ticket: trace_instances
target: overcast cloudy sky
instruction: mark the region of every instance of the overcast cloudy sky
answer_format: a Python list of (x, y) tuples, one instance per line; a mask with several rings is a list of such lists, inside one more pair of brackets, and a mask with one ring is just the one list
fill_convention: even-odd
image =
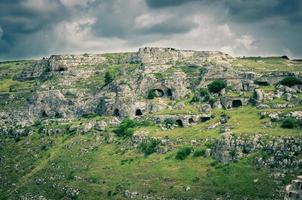
[(210, 50), (220, 50), (235, 56), (248, 55), (288, 55), (292, 57), (302, 57), (302, 0), (0, 0), (0, 60), (31, 58), (37, 58), (53, 54), (70, 53), (83, 53), (127, 51), (136, 51), (139, 47), (148, 46), (173, 47), (183, 49)]

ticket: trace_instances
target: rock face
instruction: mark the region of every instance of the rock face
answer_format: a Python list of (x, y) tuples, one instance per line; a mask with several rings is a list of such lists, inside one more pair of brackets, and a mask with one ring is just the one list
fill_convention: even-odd
[(301, 200), (302, 198), (302, 176), (298, 176), (296, 180), (292, 180), (291, 184), (286, 186), (286, 194), (284, 200)]
[[(144, 47), (133, 53), (109, 54), (55, 55), (35, 62), (31, 67), (27, 68), (16, 77), (17, 80), (24, 81), (32, 80), (36, 82), (32, 92), (22, 100), (22, 106), (18, 109), (23, 115), (17, 115), (17, 110), (11, 111), (7, 110), (1, 113), (3, 124), (11, 123), (32, 124), (35, 119), (70, 119), (90, 115), (100, 115), (113, 116), (121, 118), (128, 117), (132, 118), (143, 117), (165, 110), (170, 110), (173, 104), (191, 96), (199, 87), (205, 87), (215, 79), (224, 79), (235, 95), (228, 95), (229, 89), (223, 90), (218, 94), (213, 95), (213, 101), (204, 102), (200, 107), (196, 107), (200, 114), (208, 113), (213, 108), (220, 108), (229, 109), (247, 105), (254, 97), (258, 105), (264, 108), (271, 107), (290, 107), (300, 103), (298, 95), (301, 91), (301, 87), (288, 87), (278, 86), (275, 92), (265, 92), (256, 88), (263, 84), (271, 84), (282, 77), (297, 74), (289, 73), (272, 73), (260, 74), (236, 70), (231, 66), (235, 58), (221, 52), (211, 51), (178, 50), (171, 48), (156, 48)], [(284, 98), (287, 104), (267, 105), (262, 102), (275, 98)], [(14, 94), (2, 94), (0, 101), (5, 104), (15, 100)], [(112, 80), (106, 82), (105, 73), (113, 73)], [(180, 104), (172, 109), (185, 110), (185, 104)], [(183, 126), (190, 125), (188, 118), (184, 116)], [(155, 94), (154, 99), (149, 99), (148, 95), (152, 90)], [(255, 97), (241, 95), (241, 94), (255, 92)], [(275, 81), (272, 77), (277, 77)], [(192, 120), (196, 122), (201, 120)]]
[(256, 157), (255, 164), (263, 166), (272, 167), (288, 167), (299, 168), (302, 164), (302, 160), (298, 158), (302, 150), (302, 138), (286, 137), (277, 137), (272, 139), (268, 142), (263, 142), (266, 140), (260, 135), (256, 135), (252, 137), (248, 137), (236, 136), (230, 133), (231, 132), (226, 132), (221, 139), (216, 140), (213, 147), (213, 155), (216, 160), (223, 163), (228, 163), (232, 161), (237, 160), (253, 152), (257, 151), (261, 151), (266, 153), (268, 157)]

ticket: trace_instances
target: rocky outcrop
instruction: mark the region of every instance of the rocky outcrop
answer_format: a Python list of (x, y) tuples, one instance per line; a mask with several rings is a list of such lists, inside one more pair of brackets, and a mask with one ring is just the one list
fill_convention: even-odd
[(147, 64), (158, 64), (160, 65), (165, 64), (169, 64), (177, 62), (183, 62), (198, 63), (207, 61), (208, 62), (212, 62), (210, 61), (216, 62), (223, 63), (232, 59), (232, 57), (228, 55), (221, 52), (215, 51), (204, 51), (182, 50), (177, 50), (173, 48), (162, 48), (150, 47), (146, 47), (144, 48), (140, 48), (137, 54), (132, 57), (131, 60), (133, 62), (141, 62)]
[(232, 161), (237, 160), (253, 152), (260, 152), (264, 153), (256, 157), (255, 162), (256, 165), (271, 167), (291, 167), (298, 168), (302, 166), (302, 161), (299, 157), (302, 152), (302, 138), (288, 137), (276, 137), (272, 138), (267, 142), (265, 138), (260, 135), (256, 135), (252, 137), (248, 137), (232, 135), (229, 131), (223, 134), (221, 139), (216, 140), (213, 147), (213, 157), (218, 161), (224, 163), (228, 163)]
[(293, 180), (292, 180), (291, 184), (286, 186), (286, 194), (284, 200), (301, 200), (302, 198), (302, 176), (297, 176), (297, 179)]

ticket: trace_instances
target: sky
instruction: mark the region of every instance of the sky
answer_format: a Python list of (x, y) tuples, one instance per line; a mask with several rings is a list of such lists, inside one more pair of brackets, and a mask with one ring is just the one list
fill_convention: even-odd
[(160, 47), (173, 47), (179, 49), (206, 50), (216, 50), (225, 52), (233, 56), (256, 56), (287, 55), (292, 58), (302, 58), (302, 0), (0, 0), (0, 60), (6, 60), (39, 58), (55, 54), (88, 53), (118, 52), (127, 51), (136, 51), (141, 47), (149, 46)]

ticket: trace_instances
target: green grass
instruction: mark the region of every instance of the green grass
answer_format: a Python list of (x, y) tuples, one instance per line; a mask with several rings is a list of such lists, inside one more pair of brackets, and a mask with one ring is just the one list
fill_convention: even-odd
[[(224, 113), (230, 116), (230, 119), (227, 124), (231, 126), (233, 126), (232, 132), (235, 134), (247, 134), (249, 135), (260, 134), (272, 136), (301, 136), (300, 130), (298, 129), (294, 129), (288, 130), (282, 129), (279, 125), (275, 124), (274, 123), (272, 128), (268, 127), (264, 128), (264, 124), (270, 119), (260, 119), (259, 110), (254, 107), (249, 106), (245, 106), (237, 109), (234, 109), (225, 111), (217, 110), (215, 111), (216, 115), (221, 115), (219, 114)], [(267, 109), (268, 110), (261, 110), (264, 111), (278, 111), (278, 109)], [(288, 109), (291, 110), (299, 110), (299, 108), (295, 108), (293, 109)], [(286, 109), (279, 109), (280, 110), (288, 110)]]
[(35, 88), (34, 87), (35, 82), (33, 81), (20, 81), (9, 79), (3, 79), (5, 80), (0, 80), (0, 92), (16, 92), (25, 91), (29, 91)]
[(236, 58), (232, 64), (232, 66), (236, 69), (259, 72), (278, 71), (292, 71), (290, 72), (297, 71), (302, 71), (302, 62), (286, 60), (279, 57), (268, 57), (264, 58), (258, 57), (251, 57), (249, 58)]
[[(276, 189), (268, 175), (268, 171), (264, 169), (257, 169), (246, 159), (239, 162), (224, 166), (220, 165), (213, 165), (213, 159), (200, 157), (194, 158), (190, 155), (184, 161), (175, 160), (176, 150), (165, 154), (152, 154), (147, 157), (139, 150), (120, 151), (120, 144), (103, 144), (98, 135), (89, 135), (60, 136), (44, 138), (35, 134), (23, 139), (17, 143), (12, 139), (8, 139), (1, 143), (1, 153), (6, 155), (5, 167), (0, 168), (0, 174), (9, 177), (15, 185), (10, 184), (5, 188), (1, 188), (0, 199), (9, 196), (13, 199), (20, 195), (31, 194), (39, 194), (51, 199), (60, 199), (66, 197), (72, 198), (66, 191), (59, 188), (79, 189), (80, 193), (77, 199), (108, 199), (110, 194), (114, 194), (113, 199), (123, 199), (123, 192), (127, 190), (155, 196), (163, 196), (167, 198), (194, 198), (215, 199), (227, 194), (233, 199), (242, 199), (243, 195), (252, 199), (270, 199)], [(21, 173), (15, 174), (14, 166), (19, 162), (19, 167), (26, 169)], [(51, 138), (51, 143), (41, 152), (43, 142), (47, 141)], [(34, 152), (33, 156), (25, 156), (29, 152)], [(191, 187), (189, 191), (184, 191), (187, 186)], [(253, 183), (254, 179), (258, 179), (258, 184)], [(29, 140), (31, 145), (26, 145)], [(26, 147), (26, 151), (21, 149)], [(53, 187), (58, 185), (61, 187)]]
[(10, 79), (14, 77), (14, 76), (18, 76), (26, 67), (30, 67), (33, 63), (35, 61), (30, 60), (26, 60), (22, 61), (22, 60), (20, 61), (16, 61), (0, 62), (0, 79), (2, 78), (6, 79)]

